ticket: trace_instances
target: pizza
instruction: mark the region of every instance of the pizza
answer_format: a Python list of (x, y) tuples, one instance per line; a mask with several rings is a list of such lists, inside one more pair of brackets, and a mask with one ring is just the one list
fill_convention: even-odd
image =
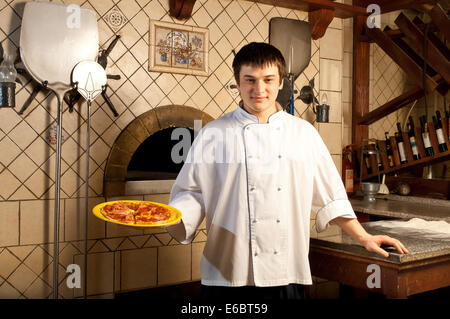
[(148, 202), (131, 202), (119, 201), (104, 205), (101, 210), (102, 215), (111, 220), (122, 223), (133, 225), (155, 225), (167, 223), (177, 217), (177, 213), (159, 204)]

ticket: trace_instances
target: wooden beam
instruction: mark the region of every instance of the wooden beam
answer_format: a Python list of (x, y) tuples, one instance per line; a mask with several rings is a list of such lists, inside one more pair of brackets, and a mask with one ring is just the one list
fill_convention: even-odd
[(174, 17), (181, 20), (190, 18), (192, 13), (193, 7), (196, 1), (197, 0), (169, 0), (169, 10), (170, 16)]
[[(369, 112), (369, 84), (370, 62), (370, 44), (362, 41), (360, 39), (366, 24), (366, 16), (358, 16), (353, 19), (353, 70), (352, 93), (352, 143), (361, 144), (364, 139), (368, 139), (368, 126), (358, 124), (359, 119)], [(353, 5), (360, 5), (360, 0), (353, 0)]]
[[(424, 34), (401, 12), (395, 21), (395, 23), (399, 28), (407, 37), (417, 53), (423, 58), (424, 56)], [(438, 72), (447, 83), (450, 83), (450, 63), (442, 53), (435, 47), (431, 41), (428, 41), (426, 49), (427, 51), (427, 62), (432, 68)]]
[[(394, 39), (401, 38), (405, 36), (401, 30), (397, 29), (388, 29), (390, 30), (385, 30), (385, 34), (392, 39)], [(419, 29), (420, 29), (423, 33), (427, 26), (428, 26), (430, 34), (433, 32), (439, 31), (439, 29), (435, 26), (430, 23), (431, 24), (426, 24), (422, 23), (417, 25)], [(375, 42), (370, 37), (363, 35), (361, 38), (362, 41), (371, 42)]]
[[(403, 70), (415, 83), (421, 87), (423, 87), (422, 68), (410, 57), (403, 51), (384, 33), (380, 29), (376, 28), (371, 29), (367, 27), (365, 30), (367, 35), (371, 37), (380, 47), (384, 52), (390, 56), (392, 60), (398, 64)], [(437, 84), (433, 79), (426, 75), (426, 86), (427, 92), (435, 91)]]
[(440, 5), (438, 3), (429, 13), (430, 16), (434, 25), (439, 28), (443, 35), (445, 36), (446, 40), (450, 42), (450, 21), (447, 15)]
[(414, 8), (420, 5), (427, 4), (435, 4), (439, 1), (435, 0), (364, 0), (362, 5), (367, 6), (370, 4), (374, 3), (379, 5), (382, 14), (390, 12), (395, 11)]
[(322, 37), (325, 33), (329, 25), (334, 17), (334, 10), (330, 9), (321, 9), (317, 10), (308, 12), (308, 20), (311, 26), (311, 37), (316, 40)]
[(355, 6), (327, 0), (249, 0), (249, 1), (271, 5), (281, 7), (308, 12), (313, 11), (320, 9), (329, 9), (335, 11), (334, 16), (338, 18), (346, 18), (355, 17), (359, 15), (367, 15), (366, 7)]
[[(423, 60), (406, 42), (401, 38), (392, 38), (393, 42), (415, 61), (417, 65), (423, 65)], [(435, 76), (437, 73), (435, 70), (428, 66), (427, 69), (427, 74), (431, 77)], [(385, 32), (390, 30), (390, 26), (386, 26), (383, 31)]]
[(422, 88), (418, 86), (404, 93), (390, 101), (370, 112), (366, 114), (359, 119), (358, 124), (363, 125), (369, 125), (377, 121), (395, 111), (411, 103), (420, 98), (425, 94)]
[[(447, 60), (450, 60), (450, 51), (446, 45), (433, 33), (434, 31), (429, 30), (428, 34), (428, 38), (439, 51), (444, 55)], [(426, 30), (420, 27), (424, 25), (424, 24), (422, 20), (417, 16), (413, 19), (413, 23), (423, 32)], [(430, 27), (435, 25), (430, 25)]]

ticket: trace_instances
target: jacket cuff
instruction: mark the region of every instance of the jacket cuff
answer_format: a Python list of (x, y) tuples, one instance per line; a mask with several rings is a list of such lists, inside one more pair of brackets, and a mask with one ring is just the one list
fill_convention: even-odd
[(181, 219), (180, 223), (166, 227), (167, 232), (174, 238), (179, 242), (182, 244), (188, 244), (192, 241), (186, 239), (186, 231), (185, 226), (182, 219)]
[(334, 219), (338, 217), (351, 218), (357, 218), (350, 203), (348, 199), (338, 199), (333, 201), (332, 201), (325, 206), (318, 210), (316, 216), (316, 228), (317, 232), (321, 232), (325, 230), (329, 222)]

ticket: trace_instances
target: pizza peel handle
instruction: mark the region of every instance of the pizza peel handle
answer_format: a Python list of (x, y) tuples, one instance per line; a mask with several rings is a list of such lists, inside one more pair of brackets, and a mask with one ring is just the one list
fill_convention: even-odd
[(55, 178), (54, 240), (53, 269), (53, 298), (58, 299), (59, 237), (60, 184), (62, 116), (62, 102), (64, 94), (71, 89), (71, 72), (77, 63), (84, 60), (90, 60), (95, 61), (98, 53), (98, 31), (95, 13), (91, 10), (81, 8), (77, 6), (46, 2), (27, 2), (25, 6), (22, 18), (20, 41), (20, 51), (21, 59), (26, 69), (34, 79), (54, 92), (58, 102), (56, 159)]
[(96, 62), (92, 61), (82, 61), (76, 65), (72, 72), (72, 82), (76, 84), (77, 90), (84, 98), (87, 102), (86, 139), (86, 162), (85, 185), (85, 231), (84, 250), (85, 254), (84, 263), (85, 274), (84, 279), (84, 296), (87, 297), (87, 277), (86, 275), (88, 266), (87, 261), (88, 248), (87, 244), (88, 238), (88, 208), (89, 186), (89, 172), (90, 150), (91, 103), (103, 90), (107, 82), (106, 72), (102, 66)]

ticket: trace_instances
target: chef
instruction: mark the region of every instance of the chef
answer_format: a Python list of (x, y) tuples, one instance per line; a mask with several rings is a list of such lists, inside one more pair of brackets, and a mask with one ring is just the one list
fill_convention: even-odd
[(336, 224), (370, 251), (388, 258), (388, 254), (380, 245), (393, 245), (399, 253), (408, 253), (407, 249), (398, 240), (382, 235), (374, 236), (367, 233), (357, 220), (336, 167), (327, 148), (314, 126), (307, 121), (284, 112), (276, 100), (279, 91), (283, 86), (285, 62), (281, 52), (270, 44), (253, 42), (246, 45), (236, 55), (233, 62), (234, 77), (242, 100), (236, 109), (209, 123), (200, 131), (172, 188), (169, 204), (183, 212), (181, 223), (167, 227), (168, 232), (181, 243), (187, 244), (191, 242), (199, 225), (206, 219), (207, 239), (201, 260), (202, 295), (209, 298), (260, 299), (295, 299), (304, 297), (303, 285), (311, 285), (312, 281), (308, 257), (310, 237), (310, 209), (316, 210), (316, 230), (321, 233), (330, 222)]

